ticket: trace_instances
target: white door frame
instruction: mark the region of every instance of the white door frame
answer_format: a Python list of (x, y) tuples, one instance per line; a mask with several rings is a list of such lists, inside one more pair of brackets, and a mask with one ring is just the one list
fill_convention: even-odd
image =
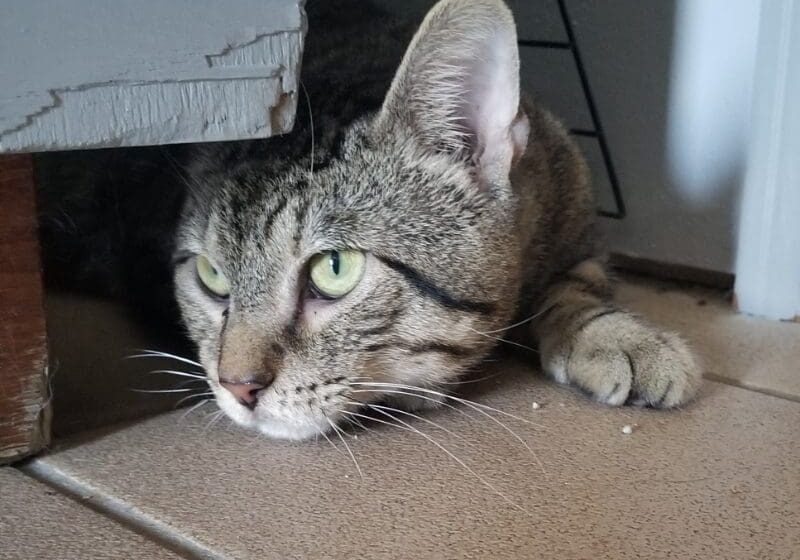
[(740, 311), (776, 319), (791, 319), (800, 316), (800, 0), (762, 0), (753, 96), (752, 125), (740, 210), (736, 268), (735, 294)]

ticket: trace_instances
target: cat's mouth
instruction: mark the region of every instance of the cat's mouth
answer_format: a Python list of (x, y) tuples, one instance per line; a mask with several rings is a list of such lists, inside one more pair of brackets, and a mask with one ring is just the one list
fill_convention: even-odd
[(436, 407), (447, 398), (458, 400), (451, 396), (431, 388), (390, 382), (346, 380), (341, 377), (329, 391), (320, 391), (320, 384), (313, 383), (306, 388), (295, 387), (290, 391), (272, 388), (262, 394), (255, 406), (247, 406), (217, 383), (213, 384), (217, 403), (221, 410), (240, 426), (261, 432), (269, 437), (278, 439), (301, 440), (341, 433), (343, 427), (351, 425), (362, 427), (362, 420), (404, 425), (403, 419), (398, 419), (394, 414), (409, 415), (408, 413), (385, 405), (389, 402), (406, 410)]
[(255, 404), (251, 406), (243, 402), (229, 391), (214, 383), (213, 388), (218, 406), (229, 417), (240, 426), (258, 431), (270, 437), (279, 439), (300, 440), (312, 438), (338, 429), (338, 425), (346, 422), (356, 414), (363, 404), (359, 398), (348, 394), (348, 388), (340, 386), (326, 393), (313, 384), (308, 388), (294, 387), (291, 391), (271, 388), (262, 393)]

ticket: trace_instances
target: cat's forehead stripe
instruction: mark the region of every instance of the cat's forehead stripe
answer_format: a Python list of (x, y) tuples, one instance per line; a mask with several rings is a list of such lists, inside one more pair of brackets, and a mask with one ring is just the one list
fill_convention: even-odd
[(309, 201), (304, 199), (299, 201), (295, 209), (295, 230), (293, 236), (293, 241), (296, 251), (299, 246), (302, 236), (302, 232), (307, 211), (308, 211)]
[(466, 299), (460, 299), (451, 295), (445, 290), (425, 277), (418, 271), (398, 261), (389, 258), (381, 257), (381, 261), (394, 270), (400, 273), (410, 285), (422, 295), (431, 299), (445, 307), (471, 313), (476, 313), (484, 315), (491, 315), (495, 310), (495, 305), (488, 302)]

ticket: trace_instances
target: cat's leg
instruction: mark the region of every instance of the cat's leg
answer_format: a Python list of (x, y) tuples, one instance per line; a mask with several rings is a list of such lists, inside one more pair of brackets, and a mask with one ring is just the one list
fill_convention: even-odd
[(700, 384), (701, 372), (698, 363), (684, 341), (675, 334), (660, 330), (613, 303), (611, 286), (603, 266), (596, 260), (587, 260), (579, 264), (549, 288), (537, 321), (531, 329), (539, 342), (542, 365), (546, 373), (558, 381), (575, 385), (590, 393), (597, 400), (614, 406), (628, 402), (666, 408), (683, 404), (692, 397)]

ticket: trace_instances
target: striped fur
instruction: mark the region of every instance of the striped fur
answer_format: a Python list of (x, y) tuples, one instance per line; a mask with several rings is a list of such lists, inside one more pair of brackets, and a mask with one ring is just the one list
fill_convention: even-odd
[[(293, 133), (269, 140), (190, 147), (174, 155), (181, 168), (174, 181), (189, 185), (170, 247), (174, 250), (174, 287), (182, 315), (222, 409), (237, 422), (276, 437), (305, 438), (328, 430), (353, 404), (397, 397), (379, 389), (354, 392), (352, 383), (367, 380), (436, 389), (479, 366), (503, 337), (527, 345), (539, 344), (543, 369), (558, 381), (578, 385), (597, 399), (615, 405), (631, 401), (668, 408), (688, 401), (699, 383), (699, 369), (684, 343), (674, 335), (661, 332), (614, 305), (594, 224), (594, 206), (586, 164), (561, 124), (544, 109), (520, 95), (513, 17), (500, 0), (444, 0), (433, 9), (412, 40), (414, 26), (391, 20), (362, 2), (347, 0), (308, 1), (310, 24), (302, 77), (309, 104), (301, 100)], [(368, 268), (360, 284), (343, 299), (331, 303), (307, 298), (308, 259), (321, 251), (344, 248), (364, 250)], [(199, 285), (193, 263), (197, 254), (207, 255), (232, 282), (229, 302), (210, 297)], [(220, 373), (230, 380), (274, 379), (251, 411), (218, 385)], [(399, 396), (403, 405), (413, 407), (429, 401)], [(501, 330), (522, 321), (514, 330)]]
[[(559, 381), (574, 383), (611, 405), (635, 399), (656, 406), (674, 406), (691, 397), (699, 377), (692, 356), (676, 337), (658, 332), (610, 303), (611, 290), (599, 260), (587, 169), (574, 144), (553, 116), (531, 102), (518, 103), (518, 65), (511, 14), (498, 0), (444, 0), (429, 15), (400, 63), (405, 28), (370, 12), (363, 21), (321, 24), (331, 13), (316, 14), (313, 3), (304, 78), (313, 114), (301, 109), (293, 134), (264, 142), (208, 148), (190, 165), (192, 190), (177, 239), (182, 251), (211, 254), (234, 285), (227, 321), (220, 306), (199, 292), (190, 261), (176, 270), (177, 293), (188, 326), (213, 380), (226, 345), (249, 347), (225, 375), (253, 376), (266, 369), (275, 370), (275, 382), (263, 392), (254, 412), (238, 405), (225, 391), (217, 391), (219, 405), (236, 421), (279, 437), (305, 437), (328, 429), (327, 419), (339, 420), (347, 399), (356, 398), (346, 383), (360, 378), (434, 388), (478, 366), (498, 342), (486, 334), (541, 312), (541, 317), (507, 334), (528, 342), (541, 342), (544, 369)], [(367, 273), (359, 286), (342, 300), (321, 306), (303, 300), (304, 269), (311, 255), (330, 248), (357, 248), (369, 253)], [(485, 74), (511, 92), (503, 97), (481, 80)], [(500, 68), (484, 69), (480, 64), (494, 56)], [(358, 399), (386, 399), (379, 390)], [(327, 34), (314, 33), (315, 27), (341, 29)], [(333, 374), (342, 380), (327, 385), (321, 381)], [(490, 98), (498, 107), (478, 106)]]

